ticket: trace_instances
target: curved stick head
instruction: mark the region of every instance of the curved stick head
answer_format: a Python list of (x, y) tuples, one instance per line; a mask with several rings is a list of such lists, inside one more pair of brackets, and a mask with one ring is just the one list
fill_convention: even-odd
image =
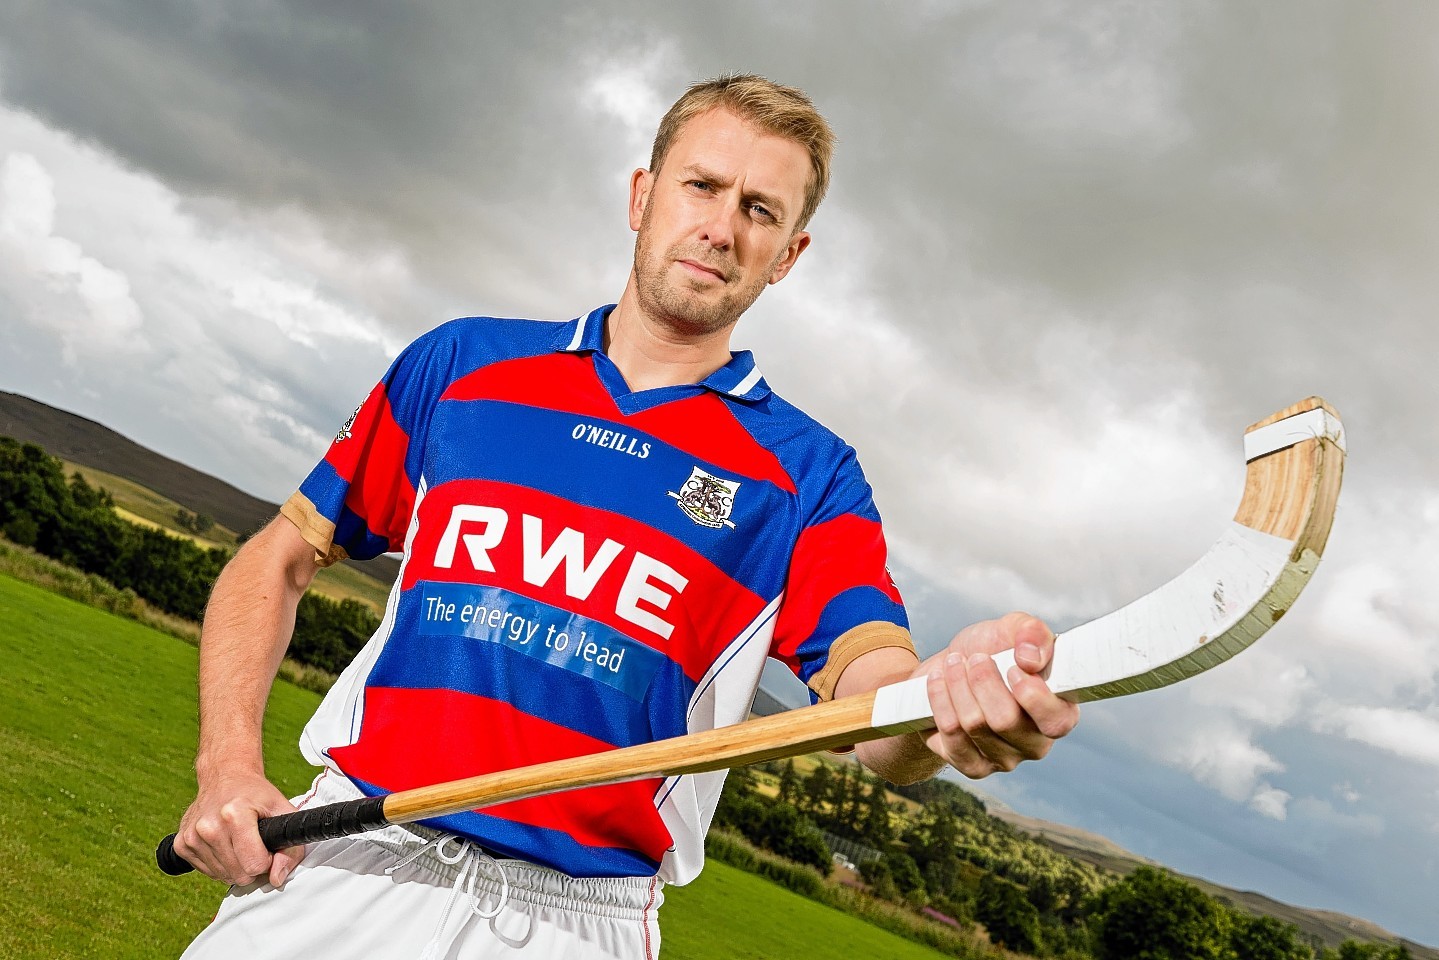
[(1331, 530), (1345, 459), (1344, 430), (1333, 407), (1313, 396), (1249, 427), (1245, 439), (1247, 467), (1244, 494), (1233, 522), (1203, 558), (1177, 578), (1120, 610), (1066, 632), (1058, 643), (1050, 679), (1051, 689), (1075, 701), (1102, 699), (1165, 686), (1214, 667), (1248, 647), (1286, 613), (1312, 575)]

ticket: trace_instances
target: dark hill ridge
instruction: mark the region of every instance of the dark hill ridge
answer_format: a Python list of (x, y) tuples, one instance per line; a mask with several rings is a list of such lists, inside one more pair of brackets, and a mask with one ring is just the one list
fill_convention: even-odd
[[(135, 481), (194, 512), (206, 514), (233, 531), (251, 533), (278, 513), (278, 506), (249, 495), (220, 480), (147, 449), (103, 425), (16, 394), (0, 391), (0, 435), (38, 444), (63, 459)], [(1439, 950), (1399, 938), (1367, 921), (1332, 912), (1290, 906), (1256, 893), (1231, 890), (1191, 876), (1190, 881), (1255, 913), (1271, 915), (1297, 926), (1331, 946), (1346, 938), (1407, 945), (1416, 960), (1439, 960)], [(1022, 816), (985, 797), (992, 813), (1039, 838), (1062, 853), (1125, 874), (1141, 863), (1152, 863), (1119, 848), (1110, 841), (1084, 831)], [(398, 573), (398, 562), (388, 557), (351, 565), (389, 585)], [(762, 716), (791, 709), (783, 700), (762, 689), (757, 694), (754, 713)]]
[[(194, 512), (206, 515), (241, 535), (254, 533), (278, 513), (279, 506), (252, 496), (216, 478), (153, 451), (96, 422), (17, 394), (0, 391), (0, 435), (39, 445), (56, 457), (133, 480)], [(398, 562), (387, 556), (364, 562), (351, 562), (356, 568), (389, 585), (398, 573)]]

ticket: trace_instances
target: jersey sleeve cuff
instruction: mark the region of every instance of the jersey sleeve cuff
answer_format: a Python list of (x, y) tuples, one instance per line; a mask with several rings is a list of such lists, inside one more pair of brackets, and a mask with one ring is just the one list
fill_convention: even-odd
[(825, 664), (809, 681), (808, 686), (823, 701), (832, 700), (838, 680), (849, 666), (858, 658), (874, 650), (889, 647), (899, 647), (914, 653), (915, 649), (908, 630), (892, 622), (872, 621), (857, 626), (840, 635), (831, 645), (829, 654)]
[(320, 513), (311, 500), (298, 490), (281, 506), (280, 513), (297, 527), (303, 539), (316, 550), (315, 561), (319, 567), (327, 567), (348, 557), (347, 551), (342, 547), (333, 543), (335, 523)]

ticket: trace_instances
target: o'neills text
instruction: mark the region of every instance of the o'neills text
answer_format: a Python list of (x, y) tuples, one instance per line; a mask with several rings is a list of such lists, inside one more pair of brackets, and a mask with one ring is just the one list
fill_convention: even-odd
[(643, 459), (649, 456), (651, 449), (650, 442), (642, 442), (628, 434), (591, 424), (581, 423), (576, 425), (572, 431), (572, 438), (600, 446)]

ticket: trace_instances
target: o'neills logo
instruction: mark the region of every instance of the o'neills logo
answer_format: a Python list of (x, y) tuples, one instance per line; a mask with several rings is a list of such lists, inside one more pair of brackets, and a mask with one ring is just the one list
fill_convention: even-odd
[(579, 423), (572, 430), (572, 438), (643, 459), (649, 456), (652, 444), (646, 441), (641, 441), (622, 432), (586, 423)]
[(669, 496), (677, 500), (679, 508), (693, 521), (701, 525), (712, 528), (728, 527), (733, 529), (736, 525), (729, 521), (739, 483), (714, 476), (696, 466), (688, 479), (677, 492), (668, 492)]

